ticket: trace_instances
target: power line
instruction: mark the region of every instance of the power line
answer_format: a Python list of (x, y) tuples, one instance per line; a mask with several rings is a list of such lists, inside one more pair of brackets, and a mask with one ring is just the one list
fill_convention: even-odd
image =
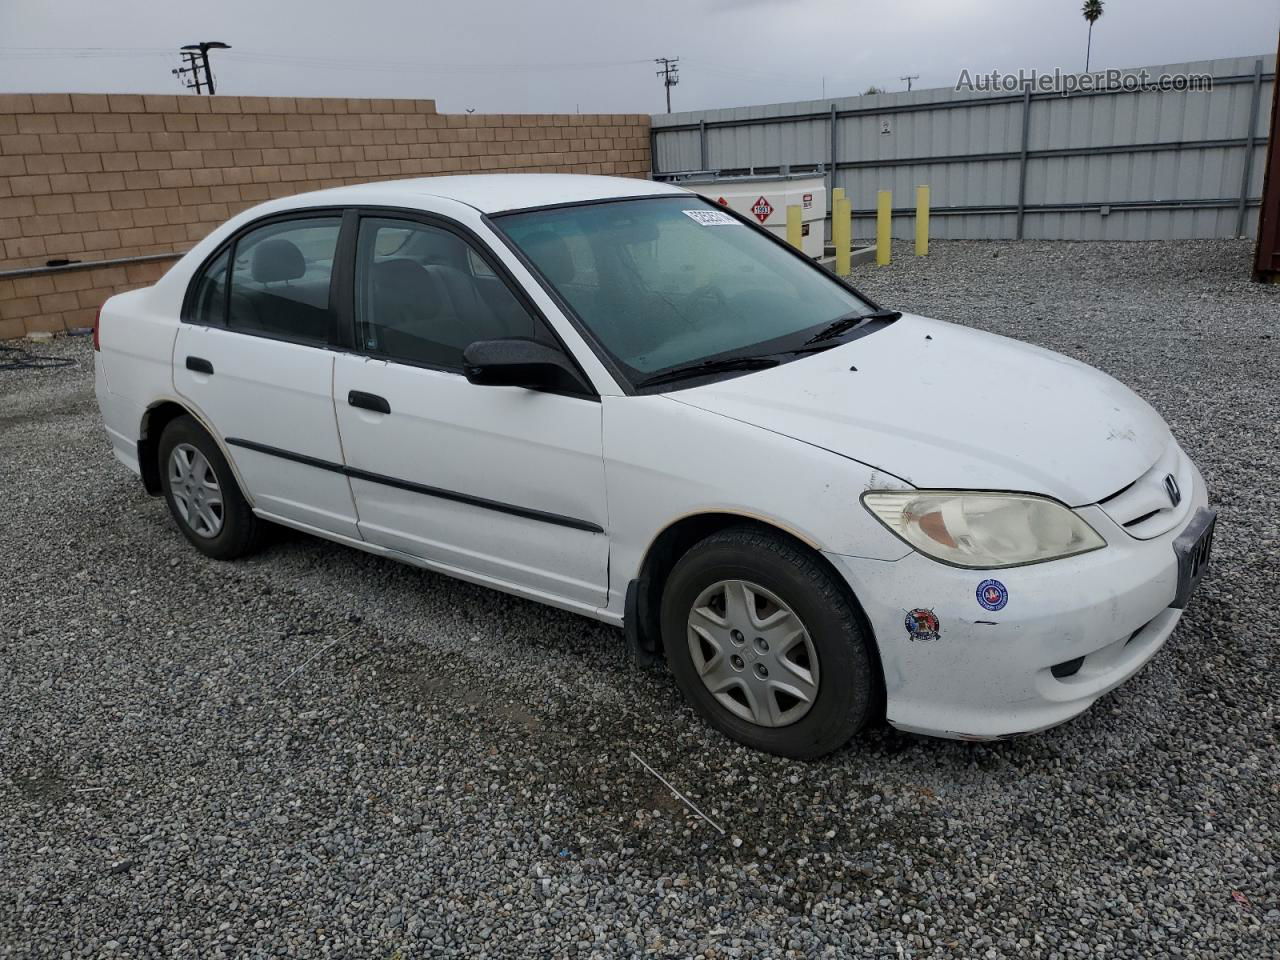
[[(557, 61), (546, 63), (487, 63), (472, 61), (465, 63), (449, 63), (435, 60), (372, 58), (345, 58), (320, 55), (293, 55), (267, 51), (252, 51), (239, 48), (225, 55), (227, 59), (241, 62), (283, 66), (312, 66), (327, 69), (365, 70), (385, 72), (410, 71), (433, 74), (478, 73), (526, 73), (602, 69), (651, 63), (648, 58), (640, 59), (573, 62)], [(0, 47), (0, 59), (72, 59), (106, 57), (127, 58), (136, 56), (171, 55), (171, 48), (41, 47)]]
[(417, 73), (452, 75), (460, 72), (483, 73), (521, 73), (554, 72), (579, 69), (603, 69), (648, 63), (648, 60), (629, 60), (582, 62), (577, 63), (560, 61), (538, 64), (514, 64), (509, 62), (488, 64), (472, 62), (451, 64), (436, 61), (342, 58), (295, 56), (271, 53), (236, 52), (227, 55), (229, 59), (267, 65), (294, 66), (313, 66), (326, 68), (391, 72), (411, 70)]
[(698, 71), (706, 70), (727, 75), (732, 75), (754, 79), (788, 81), (805, 83), (809, 82), (803, 74), (798, 74), (794, 71), (788, 72), (761, 70), (753, 66), (745, 67), (741, 64), (727, 64), (696, 58), (686, 61), (686, 65), (691, 65)]
[(0, 45), (0, 52), (6, 51), (50, 53), (93, 53), (97, 52), (118, 53), (169, 52), (170, 47), (78, 47), (56, 46), (49, 47), (43, 46), (8, 46)]
[[(273, 50), (256, 51), (242, 48), (228, 49), (222, 55), (229, 61), (266, 67), (348, 71), (391, 74), (412, 72), (417, 75), (441, 76), (479, 74), (531, 75), (624, 68), (654, 62), (663, 68), (655, 74), (662, 80), (670, 113), (670, 87), (679, 84), (679, 66), (692, 64), (698, 74), (799, 86), (811, 82), (803, 76), (740, 63), (731, 64), (695, 58), (682, 65), (680, 57), (579, 61), (555, 61), (544, 63), (486, 63), (478, 62), (458, 63), (377, 57), (334, 57), (313, 53), (285, 53)], [(143, 47), (22, 47), (0, 45), (0, 60), (120, 59), (172, 56), (172, 48)], [(183, 84), (198, 93), (207, 93), (214, 77), (197, 43), (180, 50), (183, 65), (173, 72)], [(208, 49), (219, 49), (211, 43)]]
[(662, 65), (662, 69), (656, 72), (656, 76), (662, 79), (666, 96), (666, 113), (671, 114), (671, 88), (679, 83), (678, 69), (679, 57), (671, 58), (654, 58), (654, 62)]
[(139, 48), (135, 49), (119, 48), (30, 48), (0, 47), (0, 60), (35, 60), (121, 58), (128, 59), (139, 57), (162, 56), (170, 56), (172, 52), (170, 48)]

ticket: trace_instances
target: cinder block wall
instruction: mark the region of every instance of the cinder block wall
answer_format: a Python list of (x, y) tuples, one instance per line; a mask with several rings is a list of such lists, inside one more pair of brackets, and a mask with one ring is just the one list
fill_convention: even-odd
[[(101, 302), (114, 292), (154, 282), (180, 253), (234, 213), (266, 199), (361, 181), (441, 174), (508, 171), (561, 172), (646, 176), (650, 169), (648, 115), (441, 115), (430, 100), (44, 94), (0, 96), (0, 339), (87, 326)], [(164, 254), (160, 261), (92, 267), (101, 261)], [(84, 264), (51, 272), (42, 270), (50, 260), (74, 260)]]

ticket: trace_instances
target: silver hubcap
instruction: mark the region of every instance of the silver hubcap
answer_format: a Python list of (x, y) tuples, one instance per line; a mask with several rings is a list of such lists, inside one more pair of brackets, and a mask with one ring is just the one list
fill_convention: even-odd
[(766, 727), (782, 727), (799, 721), (812, 707), (819, 690), (819, 664), (813, 644), (800, 618), (780, 599), (762, 587), (743, 580), (718, 581), (704, 590), (694, 602), (688, 620), (688, 643), (693, 662), (702, 682), (722, 706), (744, 720)]
[(184, 443), (175, 446), (169, 459), (169, 485), (173, 500), (179, 514), (190, 529), (200, 536), (210, 538), (217, 536), (223, 525), (223, 500), (216, 475), (204, 455), (192, 445)]

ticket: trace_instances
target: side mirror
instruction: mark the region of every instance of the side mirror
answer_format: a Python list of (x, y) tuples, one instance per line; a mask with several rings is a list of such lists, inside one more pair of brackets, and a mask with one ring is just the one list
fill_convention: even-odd
[(583, 393), (588, 391), (576, 369), (561, 350), (527, 338), (508, 338), (473, 342), (463, 351), (464, 373), (469, 382), (479, 385), (510, 386), (562, 392)]

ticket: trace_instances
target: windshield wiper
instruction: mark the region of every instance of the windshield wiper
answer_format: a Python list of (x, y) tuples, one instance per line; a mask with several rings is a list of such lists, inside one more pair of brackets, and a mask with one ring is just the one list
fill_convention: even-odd
[(877, 320), (894, 321), (901, 317), (901, 312), (890, 310), (879, 310), (868, 313), (849, 313), (836, 318), (825, 327), (805, 341), (807, 345), (834, 338), (842, 334), (866, 321)]
[(778, 365), (779, 359), (774, 356), (757, 355), (732, 357), (707, 360), (676, 367), (637, 381), (636, 386), (640, 387), (675, 381), (725, 371), (761, 369)]
[(635, 385), (641, 387), (682, 380), (725, 371), (761, 369), (778, 365), (781, 361), (779, 356), (817, 352), (830, 347), (818, 345), (867, 322), (878, 320), (890, 322), (901, 318), (901, 312), (889, 310), (878, 310), (867, 313), (850, 313), (836, 318), (797, 348), (770, 355), (749, 355), (706, 360), (672, 368), (637, 381)]

